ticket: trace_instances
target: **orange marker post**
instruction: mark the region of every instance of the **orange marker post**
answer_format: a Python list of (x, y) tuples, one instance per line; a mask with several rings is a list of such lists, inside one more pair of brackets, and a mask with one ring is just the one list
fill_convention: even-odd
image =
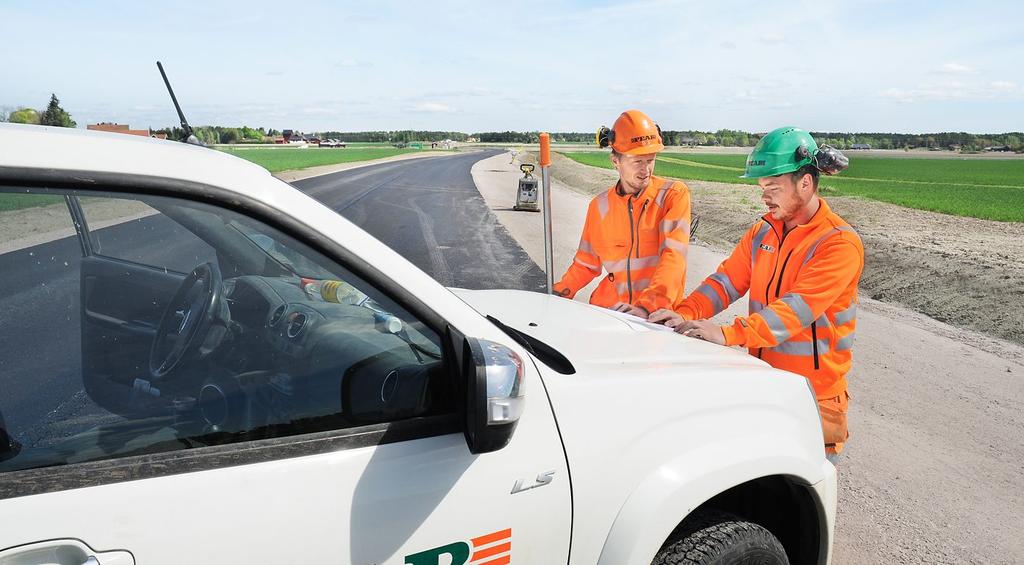
[(553, 293), (553, 266), (551, 202), (551, 189), (549, 168), (551, 163), (550, 148), (550, 136), (547, 132), (539, 133), (540, 152), (540, 162), (542, 182), (542, 190), (544, 233), (545, 267), (547, 290), (548, 295)]
[(540, 152), (540, 167), (546, 167), (551, 164), (550, 153), (550, 135), (546, 132), (542, 132), (539, 134)]

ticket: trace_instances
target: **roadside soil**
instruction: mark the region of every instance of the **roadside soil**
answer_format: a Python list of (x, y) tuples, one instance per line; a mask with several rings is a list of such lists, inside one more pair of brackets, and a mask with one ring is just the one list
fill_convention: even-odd
[[(864, 244), (866, 260), (860, 287), (863, 296), (904, 306), (955, 326), (969, 329), (1024, 345), (1024, 223), (996, 222), (916, 210), (860, 198), (830, 196), (826, 192), (825, 197), (834, 210), (856, 229)], [(685, 181), (690, 189), (693, 209), (701, 217), (697, 238), (718, 251), (729, 252), (742, 235), (764, 211), (757, 188), (751, 186), (699, 181)], [(595, 194), (610, 187), (618, 179), (614, 171), (583, 165), (556, 153), (552, 157), (552, 176), (584, 194)], [(519, 158), (523, 162), (534, 162), (536, 156), (526, 153)]]
[[(0, 212), (0, 254), (72, 236), (75, 232), (67, 206), (63, 202), (51, 205)], [(104, 198), (83, 198), (81, 202), (90, 229), (99, 229), (150, 215), (156, 213), (151, 207), (136, 201)]]

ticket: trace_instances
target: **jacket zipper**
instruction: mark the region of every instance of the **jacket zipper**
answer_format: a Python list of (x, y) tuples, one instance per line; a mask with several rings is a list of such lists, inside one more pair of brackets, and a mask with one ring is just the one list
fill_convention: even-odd
[[(775, 266), (773, 269), (772, 275), (769, 280), (765, 290), (765, 308), (770, 302), (769, 295), (772, 283), (775, 279), (776, 271), (778, 268), (778, 256), (777, 254)], [(781, 236), (780, 236), (772, 223), (765, 220), (771, 228), (773, 232), (779, 240), (779, 245), (778, 254), (781, 255), (782, 245), (787, 234), (785, 233)], [(758, 348), (758, 359), (762, 358), (763, 348)]]
[(787, 266), (789, 258), (790, 258), (794, 250), (791, 250), (784, 261), (781, 270), (779, 271), (778, 276), (775, 293), (777, 300), (780, 294), (781, 284), (786, 266)]
[(775, 277), (778, 269), (778, 259), (781, 254), (784, 240), (788, 233), (785, 233), (780, 237), (774, 226), (769, 221), (769, 225), (779, 240), (779, 245), (778, 254), (776, 257), (776, 262), (771, 276), (765, 290), (765, 307), (770, 303), (769, 295), (772, 283), (775, 281)]
[[(639, 225), (642, 221), (642, 217), (650, 201), (645, 199), (639, 213), (637, 217), (636, 226), (636, 233), (639, 234)], [(637, 241), (636, 246), (636, 258), (640, 259), (639, 250), (639, 241)]]
[(630, 248), (627, 254), (627, 286), (629, 290), (629, 303), (633, 303), (633, 296), (631, 274), (631, 258), (633, 255), (633, 248), (636, 248), (635, 254), (636, 258), (640, 259), (639, 250), (639, 242), (635, 236), (639, 231), (639, 225), (642, 220), (642, 216), (650, 200), (645, 200), (638, 215), (634, 226), (632, 211), (632, 198), (628, 202), (628, 209), (630, 218), (631, 234), (631, 239)]
[(631, 235), (630, 247), (627, 253), (627, 263), (626, 267), (627, 275), (628, 303), (633, 303), (631, 276), (631, 264), (630, 260), (632, 255), (632, 251), (635, 238), (633, 219), (633, 212), (632, 197), (628, 197), (627, 206), (630, 224), (630, 237)]
[[(781, 284), (788, 261), (794, 250), (791, 250), (787, 255), (778, 274), (778, 279), (775, 280), (775, 272), (769, 282), (765, 292), (766, 301), (766, 305), (768, 304), (769, 290), (773, 281), (776, 282), (775, 296), (778, 300), (781, 289)], [(819, 371), (819, 354), (817, 340), (816, 321), (811, 323), (812, 339), (812, 346), (814, 369)], [(780, 241), (779, 250), (780, 255), (784, 240), (788, 233), (784, 233)], [(761, 358), (761, 351), (759, 348), (758, 357)], [(776, 267), (778, 264), (778, 257), (776, 261)], [(774, 226), (772, 228), (774, 232)]]

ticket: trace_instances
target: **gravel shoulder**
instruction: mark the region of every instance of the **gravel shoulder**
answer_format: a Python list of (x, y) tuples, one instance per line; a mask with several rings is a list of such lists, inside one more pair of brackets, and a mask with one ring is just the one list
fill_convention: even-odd
[[(841, 215), (857, 227), (868, 250), (868, 266), (862, 286), (853, 370), (849, 374), (851, 439), (840, 463), (839, 502), (833, 563), (844, 565), (907, 563), (1024, 563), (1024, 540), (1018, 532), (1024, 509), (1024, 385), (1024, 346), (969, 327), (1007, 328), (998, 316), (973, 318), (956, 308), (1020, 313), (1019, 295), (1021, 271), (1009, 258), (1022, 258), (1019, 225), (955, 218), (861, 200), (828, 198)], [(699, 244), (691, 245), (686, 288), (691, 289), (720, 262), (762, 210), (758, 195), (750, 187), (687, 181), (700, 219)], [(564, 269), (582, 229), (582, 213), (558, 209), (560, 205), (584, 207), (593, 193), (608, 188), (616, 179), (614, 172), (584, 166), (555, 154), (553, 159), (556, 271)], [(510, 207), (515, 197), (515, 170), (507, 154), (479, 162), (473, 178), (492, 208)], [(540, 214), (505, 213), (498, 216), (531, 255), (543, 257), (536, 249)], [(724, 324), (747, 309), (742, 300), (717, 318)], [(922, 313), (927, 307), (947, 312), (956, 325)], [(953, 296), (957, 304), (928, 297)], [(519, 155), (523, 162), (534, 162), (531, 155)], [(886, 302), (870, 298), (877, 292)]]

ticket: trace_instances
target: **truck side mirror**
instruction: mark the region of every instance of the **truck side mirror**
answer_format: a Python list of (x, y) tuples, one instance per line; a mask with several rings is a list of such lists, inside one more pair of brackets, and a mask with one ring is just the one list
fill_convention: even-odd
[(470, 451), (475, 454), (485, 453), (500, 450), (508, 444), (525, 406), (524, 387), (524, 364), (520, 356), (504, 345), (485, 340), (466, 337), (464, 341), (463, 362), (463, 373), (466, 385), (466, 423), (465, 434)]

